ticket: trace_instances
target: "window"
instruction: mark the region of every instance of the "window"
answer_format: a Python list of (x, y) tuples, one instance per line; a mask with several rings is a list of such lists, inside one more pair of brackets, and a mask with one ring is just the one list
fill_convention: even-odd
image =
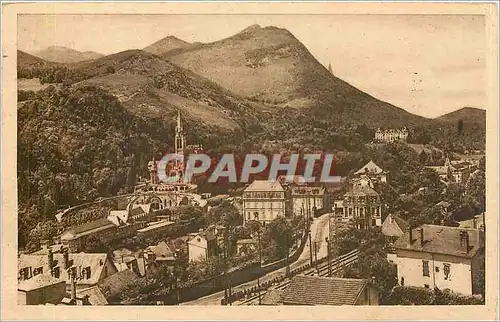
[(404, 286), (404, 281), (405, 281), (403, 276), (402, 278), (401, 276), (401, 286)]
[(89, 266), (85, 268), (84, 269), (82, 273), (84, 278), (86, 279), (90, 279), (91, 275), (91, 267)]
[(440, 271), (438, 266), (436, 266), (435, 269), (436, 273), (440, 273), (438, 272)]
[(443, 268), (444, 274), (444, 278), (445, 280), (449, 280), (450, 276), (449, 277), (450, 273), (450, 264), (445, 263)]
[(429, 289), (429, 284), (424, 284), (424, 287), (427, 289)]
[(43, 267), (37, 267), (39, 268), (35, 268), (33, 272), (33, 274), (34, 276), (39, 274), (43, 274)]
[(53, 268), (54, 276), (55, 278), (59, 278), (60, 276), (60, 267), (55, 267)]
[(372, 226), (376, 226), (376, 220), (374, 219), (372, 219)]
[(429, 269), (429, 261), (427, 261), (423, 260), (422, 262), (423, 266), (423, 276), (430, 276)]

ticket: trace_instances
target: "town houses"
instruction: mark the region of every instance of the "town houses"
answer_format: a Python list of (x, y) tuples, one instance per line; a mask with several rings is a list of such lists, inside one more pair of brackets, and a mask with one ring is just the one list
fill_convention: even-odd
[(477, 168), (477, 164), (466, 161), (453, 162), (447, 157), (443, 166), (427, 166), (427, 168), (431, 169), (437, 172), (442, 181), (448, 183), (452, 182), (465, 184), (471, 175)]

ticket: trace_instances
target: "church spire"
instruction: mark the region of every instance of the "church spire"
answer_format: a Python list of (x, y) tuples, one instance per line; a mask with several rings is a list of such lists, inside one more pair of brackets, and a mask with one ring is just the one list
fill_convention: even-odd
[(176, 132), (178, 132), (178, 133), (182, 132), (182, 127), (180, 113), (180, 109), (178, 109), (177, 122), (176, 128)]
[(184, 155), (185, 142), (185, 138), (184, 133), (181, 122), (180, 111), (179, 109), (178, 111), (177, 120), (177, 124), (175, 130), (175, 153)]

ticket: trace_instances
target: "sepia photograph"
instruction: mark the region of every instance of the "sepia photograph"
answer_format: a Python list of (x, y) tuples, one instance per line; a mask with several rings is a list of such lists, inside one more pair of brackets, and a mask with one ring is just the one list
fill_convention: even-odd
[[(92, 12), (72, 11), (67, 3), (68, 12), (47, 9), (11, 15), (10, 46), (2, 48), (4, 65), (11, 65), (13, 91), (3, 91), (2, 122), (12, 123), (9, 135), (2, 128), (2, 142), (11, 141), (12, 149), (3, 151), (2, 193), (9, 179), (9, 202), (2, 201), (2, 212), (13, 225), (2, 224), (2, 236), (8, 232), (13, 240), (10, 278), (13, 290), (5, 290), (15, 307), (44, 307), (55, 320), (57, 310), (69, 306), (169, 307), (183, 312), (208, 308), (263, 306), (283, 312), (286, 307), (397, 307), (420, 306), (421, 319), (429, 306), (469, 306), (497, 316), (498, 294), (497, 266), (498, 234), (498, 155), (497, 94), (497, 55), (492, 53), (491, 24), (497, 21), (482, 10), (444, 13), (401, 11), (388, 14), (311, 11), (315, 14), (231, 12), (192, 13), (185, 11), (120, 12), (109, 3)], [(4, 103), (8, 92), (12, 98), (10, 107)], [(5, 169), (7, 156), (12, 167)]]

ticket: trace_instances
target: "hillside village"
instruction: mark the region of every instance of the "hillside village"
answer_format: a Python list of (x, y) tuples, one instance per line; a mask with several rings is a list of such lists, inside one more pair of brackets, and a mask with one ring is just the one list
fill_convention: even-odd
[[(484, 117), (466, 117), (477, 111), (464, 109), (457, 120), (453, 115), (429, 120), (373, 98), (334, 76), (287, 29), (253, 26), (227, 39), (207, 44), (191, 44), (171, 36), (140, 50), (132, 50), (102, 57), (92, 52), (81, 57), (71, 51), (71, 61), (48, 61), (58, 55), (47, 50), (39, 57), (18, 51), (18, 78), (30, 80), (30, 90), (18, 90), (19, 148), (18, 153), (19, 216), (18, 305), (390, 305), (485, 304), (485, 240), (486, 226)], [(205, 153), (216, 160), (222, 153), (302, 154), (321, 151), (334, 153), (334, 172), (343, 178), (338, 183), (304, 183), (299, 175), (282, 173), (272, 182), (256, 174), (249, 183), (211, 183), (202, 175), (184, 183), (185, 163), (176, 161), (168, 170), (178, 182), (162, 182), (157, 175), (161, 157), (168, 151), (186, 157), (192, 153)], [(299, 83), (273, 76), (265, 86), (259, 81), (290, 62), (303, 78)], [(224, 61), (217, 56), (229, 47), (237, 54)], [(225, 78), (223, 65), (243, 73)]]

